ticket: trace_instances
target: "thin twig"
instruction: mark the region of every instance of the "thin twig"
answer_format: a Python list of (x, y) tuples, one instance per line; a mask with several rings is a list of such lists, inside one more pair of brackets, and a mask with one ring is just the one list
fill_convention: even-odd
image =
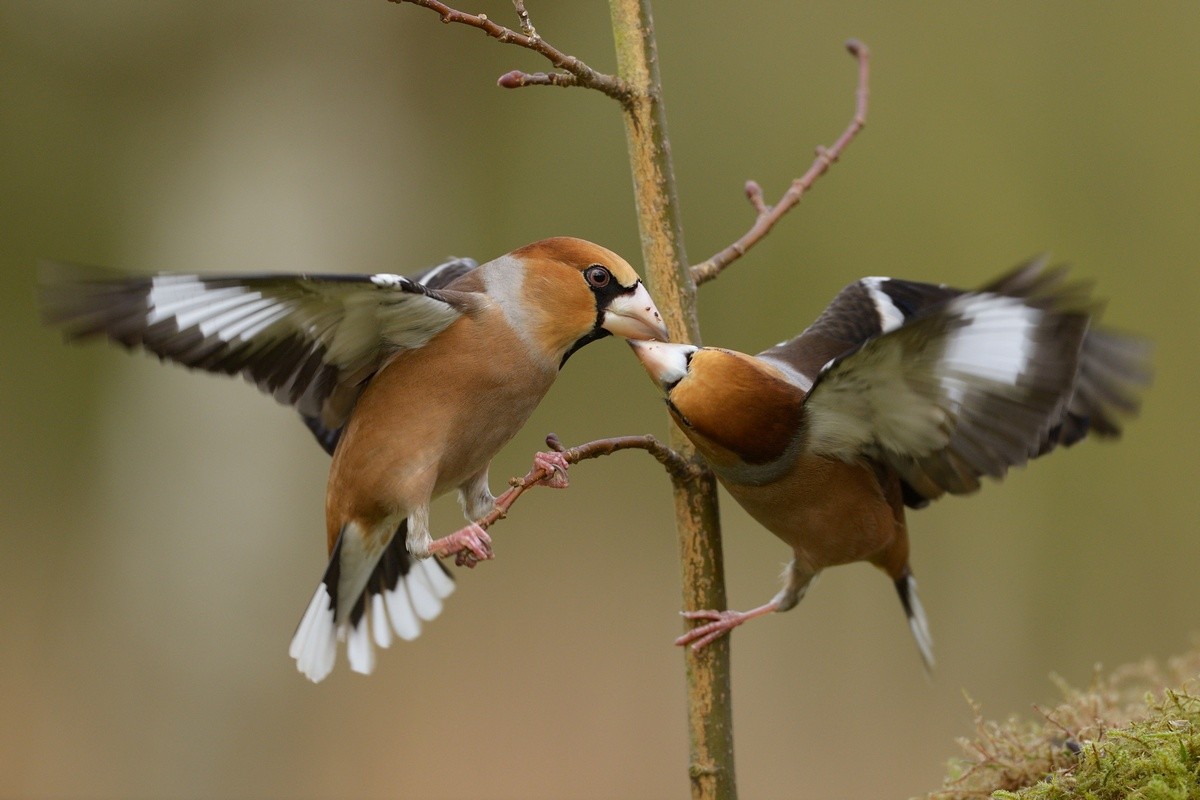
[(691, 268), (692, 277), (697, 285), (710, 281), (760, 241), (789, 210), (798, 204), (805, 192), (837, 161), (844, 150), (865, 125), (868, 103), (869, 51), (866, 45), (854, 39), (846, 42), (847, 50), (857, 59), (859, 68), (855, 115), (846, 129), (831, 147), (817, 147), (815, 160), (805, 174), (794, 181), (775, 206), (764, 205), (761, 187), (754, 181), (747, 181), (745, 192), (756, 213), (755, 222), (741, 238), (715, 255)]
[(533, 25), (529, 14), (525, 7), (524, 0), (513, 0), (514, 7), (518, 15), (523, 33), (533, 39), (539, 38), (536, 30)]
[(528, 73), (518, 70), (513, 70), (503, 75), (496, 81), (501, 88), (521, 88), (526, 86), (539, 85), (566, 87), (580, 86), (579, 80), (576, 76), (569, 73), (559, 72), (546, 73), (542, 72)]
[(439, 14), (444, 23), (457, 23), (474, 27), (503, 43), (510, 44), (537, 52), (563, 72), (554, 74), (538, 73), (527, 74), (517, 70), (507, 73), (498, 80), (498, 85), (505, 88), (514, 88), (537, 85), (578, 86), (597, 90), (625, 105), (629, 102), (633, 92), (629, 85), (615, 76), (596, 71), (579, 59), (564, 53), (548, 43), (536, 32), (525, 9), (523, 0), (513, 0), (523, 33), (495, 23), (484, 14), (470, 14), (452, 8), (437, 0), (389, 0), (398, 3), (409, 3), (429, 9)]
[[(555, 434), (549, 434), (546, 438), (547, 447), (562, 454), (569, 464), (608, 455), (621, 450), (634, 449), (645, 450), (661, 463), (670, 475), (682, 479), (692, 475), (696, 468), (678, 453), (665, 445), (652, 435), (615, 437), (596, 440), (571, 448), (564, 448)], [(510, 488), (497, 498), (494, 510), (476, 522), (485, 530), (499, 520), (505, 518), (512, 504), (528, 489), (550, 476), (551, 472), (543, 468), (534, 467), (524, 477), (510, 479)]]
[[(696, 477), (702, 469), (651, 435), (614, 437), (596, 440), (568, 449), (564, 447), (556, 435), (552, 433), (546, 436), (547, 447), (563, 456), (568, 464), (575, 464), (581, 461), (609, 455), (620, 450), (639, 449), (647, 451), (662, 464), (670, 476), (678, 480), (684, 480)], [(523, 493), (552, 475), (552, 471), (536, 466), (522, 477), (509, 479), (510, 488), (496, 498), (493, 510), (483, 517), (475, 521), (478, 526), (485, 530), (506, 517), (510, 508)], [(456, 553), (455, 565), (473, 568), (479, 561), (470, 550), (461, 550)]]

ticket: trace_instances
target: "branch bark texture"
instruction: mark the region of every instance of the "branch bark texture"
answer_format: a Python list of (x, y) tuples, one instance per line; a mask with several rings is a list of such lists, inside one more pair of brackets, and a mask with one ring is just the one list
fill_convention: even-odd
[[(650, 0), (609, 0), (618, 62), (618, 78), (633, 89), (623, 106), (629, 154), (633, 175), (643, 259), (649, 283), (673, 340), (701, 342), (696, 309), (696, 288), (686, 257), (667, 131)], [(695, 800), (727, 800), (736, 797), (733, 745), (729, 636), (698, 652), (683, 648), (686, 670), (690, 751), (689, 775)], [(693, 477), (673, 477), (673, 493), (681, 555), (683, 603), (685, 611), (727, 607), (715, 477), (708, 469), (699, 465)], [(699, 464), (691, 443), (672, 425), (669, 445), (685, 457)]]

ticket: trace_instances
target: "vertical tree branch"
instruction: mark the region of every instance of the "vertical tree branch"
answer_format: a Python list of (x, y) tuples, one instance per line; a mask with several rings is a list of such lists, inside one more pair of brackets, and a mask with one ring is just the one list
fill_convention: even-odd
[[(650, 0), (609, 0), (618, 62), (618, 79), (632, 90), (623, 104), (629, 154), (634, 180), (640, 234), (647, 277), (673, 339), (699, 343), (700, 333), (696, 310), (696, 289), (685, 253), (662, 97)], [(686, 670), (690, 748), (689, 772), (693, 798), (700, 800), (728, 800), (736, 797), (733, 748), (729, 637), (724, 637), (698, 652), (683, 647)], [(701, 467), (693, 478), (672, 477), (681, 558), (683, 605), (686, 610), (726, 608), (721, 542), (715, 479), (710, 471)], [(669, 444), (686, 458), (697, 459), (691, 443), (672, 425)]]

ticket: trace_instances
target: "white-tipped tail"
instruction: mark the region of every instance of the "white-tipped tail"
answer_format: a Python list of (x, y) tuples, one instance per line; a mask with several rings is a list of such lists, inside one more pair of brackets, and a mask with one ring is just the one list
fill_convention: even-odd
[(371, 597), (372, 611), (371, 616), (372, 632), (376, 644), (382, 648), (389, 648), (391, 641), (391, 629), (388, 624), (387, 614), (384, 610), (384, 597), (380, 594), (376, 594)]
[(919, 598), (915, 579), (909, 571), (897, 584), (908, 620), (909, 626), (927, 671), (932, 673), (936, 663), (933, 653), (933, 643), (925, 612)]
[(454, 591), (455, 584), (432, 558), (414, 562), (407, 575), (400, 576), (394, 588), (371, 596), (370, 612), (365, 612), (356, 625), (347, 635), (349, 660), (352, 671), (364, 674), (372, 673), (375, 663), (374, 644), (386, 649), (390, 644), (392, 630), (403, 640), (412, 640), (421, 633), (421, 620), (431, 621), (441, 613), (443, 606), (442, 600)]
[(347, 637), (347, 654), (351, 669), (355, 672), (362, 674), (370, 674), (373, 670), (375, 663), (375, 655), (366, 614), (357, 625), (352, 628)]
[(329, 674), (336, 660), (337, 638), (335, 627), (333, 606), (326, 586), (322, 581), (318, 587), (299, 625), (289, 648), (289, 655), (296, 660), (298, 670), (313, 682), (318, 682)]
[(441, 613), (444, 599), (454, 591), (455, 584), (432, 558), (414, 562), (406, 575), (398, 576), (395, 587), (369, 596), (366, 609), (354, 626), (346, 622), (335, 624), (333, 605), (326, 584), (320, 583), (290, 645), (289, 655), (296, 660), (298, 670), (313, 682), (320, 682), (331, 672), (336, 660), (338, 641), (345, 639), (351, 670), (363, 674), (371, 673), (375, 665), (374, 646), (390, 647), (393, 632), (404, 641), (413, 640), (420, 634), (422, 620), (431, 621)]
[(420, 621), (414, 612), (405, 587), (407, 581), (402, 581), (393, 589), (385, 591), (382, 595), (387, 610), (387, 614), (398, 637), (406, 642), (414, 639), (420, 634), (421, 628)]
[(414, 611), (422, 620), (430, 621), (437, 618), (441, 613), (443, 605), (431, 579), (431, 573), (438, 570), (437, 566), (429, 560), (423, 560), (415, 563), (411, 571), (402, 580), (407, 586)]
[(431, 560), (418, 562), (419, 566), (423, 567), (434, 592), (438, 597), (443, 599), (447, 597), (454, 591), (455, 583), (444, 570)]

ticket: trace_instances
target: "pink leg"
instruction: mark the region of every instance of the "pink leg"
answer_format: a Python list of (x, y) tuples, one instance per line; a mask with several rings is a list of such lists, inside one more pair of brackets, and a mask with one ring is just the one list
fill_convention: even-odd
[(534, 455), (533, 465), (535, 469), (543, 469), (549, 474), (537, 483), (553, 488), (567, 488), (569, 484), (567, 473), (570, 464), (560, 452), (540, 452)]
[[(429, 549), (432, 555), (454, 555), (456, 565), (474, 568), (480, 561), (492, 559), (491, 538), (477, 522), (473, 523), (453, 534), (434, 541)], [(534, 455), (533, 468), (548, 473), (536, 484), (556, 488), (567, 488), (569, 484), (567, 473), (570, 462), (559, 452), (540, 452)], [(520, 486), (509, 489), (495, 500), (495, 508), (500, 518), (504, 516), (509, 506), (525, 487)]]
[(753, 618), (774, 612), (779, 609), (779, 603), (774, 600), (762, 606), (745, 612), (732, 611), (704, 610), (681, 612), (681, 616), (690, 620), (712, 620), (693, 629), (676, 639), (674, 644), (678, 646), (691, 645), (693, 651), (699, 651), (734, 628)]
[(477, 562), (494, 558), (491, 546), (491, 538), (483, 528), (473, 521), (465, 527), (449, 535), (432, 541), (429, 547), (429, 554), (435, 556), (443, 556), (456, 555), (456, 563), (473, 568)]

